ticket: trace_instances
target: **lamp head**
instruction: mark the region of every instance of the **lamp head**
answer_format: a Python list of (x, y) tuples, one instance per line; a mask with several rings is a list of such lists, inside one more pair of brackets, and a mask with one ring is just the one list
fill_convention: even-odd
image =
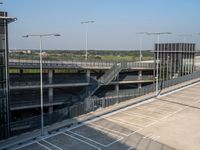
[(62, 36), (59, 34), (54, 34), (54, 36)]
[(30, 36), (28, 35), (25, 35), (21, 37), (25, 38), (28, 38)]

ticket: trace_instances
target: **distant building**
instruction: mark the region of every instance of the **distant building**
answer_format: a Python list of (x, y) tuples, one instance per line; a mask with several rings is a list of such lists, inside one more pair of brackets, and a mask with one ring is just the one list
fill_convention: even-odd
[(9, 119), (10, 112), (9, 105), (9, 86), (8, 69), (8, 30), (7, 26), (9, 22), (15, 21), (15, 18), (7, 17), (7, 12), (0, 12), (0, 140), (5, 138), (9, 137), (10, 130)]
[(159, 52), (158, 58), (159, 62), (159, 79), (164, 79), (164, 80), (178, 77), (179, 76), (186, 75), (192, 73), (194, 70), (194, 64), (195, 48), (195, 44), (193, 43), (162, 43), (158, 44), (155, 44), (155, 57), (157, 60), (157, 52)]

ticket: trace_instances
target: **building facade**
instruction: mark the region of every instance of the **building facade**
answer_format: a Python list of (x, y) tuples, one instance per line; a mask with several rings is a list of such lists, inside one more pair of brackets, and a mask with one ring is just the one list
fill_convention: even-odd
[(7, 13), (5, 12), (0, 12), (0, 132), (0, 139), (3, 139), (9, 137), (10, 129), (9, 124), (10, 120), (9, 118), (10, 114), (9, 103), (9, 85), (8, 68), (8, 37), (7, 35), (8, 31), (7, 24), (15, 20), (15, 18), (13, 18), (7, 17)]
[(194, 72), (194, 66), (195, 48), (195, 44), (193, 43), (161, 43), (159, 44), (155, 44), (155, 57), (156, 61), (158, 56), (159, 69), (158, 71), (159, 76), (159, 80), (166, 80), (189, 74), (192, 74), (190, 73)]

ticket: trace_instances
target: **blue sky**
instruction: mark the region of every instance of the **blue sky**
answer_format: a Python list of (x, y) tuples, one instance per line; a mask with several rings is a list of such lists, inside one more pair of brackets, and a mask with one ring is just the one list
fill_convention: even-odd
[[(62, 37), (49, 37), (44, 39), (44, 49), (73, 49), (77, 50), (81, 49), (85, 49), (85, 26), (79, 22), (93, 19), (95, 23), (89, 25), (88, 40), (88, 49), (103, 49), (126, 50), (133, 50), (139, 48), (139, 37), (135, 33), (140, 31), (157, 32), (169, 31), (174, 33), (173, 35), (161, 37), (161, 42), (178, 42), (183, 41), (183, 37), (178, 36), (178, 34), (195, 34), (191, 37), (186, 38), (188, 42), (199, 42), (200, 38), (197, 34), (200, 30), (200, 21), (199, 17), (200, 13), (200, 0), (5, 0), (1, 0), (5, 3), (1, 6), (1, 10), (5, 10), (8, 11), (10, 16), (14, 16), (18, 18), (18, 21), (9, 25), (9, 42), (10, 48), (23, 49), (27, 48), (34, 49), (38, 49), (38, 38), (33, 37), (28, 39), (21, 38), (23, 37), (21, 36), (29, 33), (60, 33)], [(152, 49), (156, 38), (152, 36), (143, 36), (143, 49)]]

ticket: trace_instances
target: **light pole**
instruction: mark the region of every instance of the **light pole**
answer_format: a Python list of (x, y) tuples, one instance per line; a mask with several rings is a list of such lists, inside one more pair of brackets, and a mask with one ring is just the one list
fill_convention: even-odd
[(88, 54), (88, 25), (89, 23), (93, 23), (96, 21), (86, 21), (82, 22), (79, 23), (83, 24), (86, 24), (86, 34), (85, 32), (86, 36), (85, 34), (86, 38), (86, 49), (85, 47), (86, 50), (85, 55), (85, 59), (87, 62)]
[(40, 41), (40, 88), (41, 102), (41, 106), (40, 104), (41, 110), (41, 136), (45, 135), (44, 134), (44, 126), (43, 111), (43, 72), (42, 68), (43, 70), (42, 65), (42, 39), (43, 37), (52, 36), (60, 36), (60, 34), (55, 33), (53, 34), (29, 34), (22, 37), (26, 38), (34, 36), (39, 37)]
[(156, 32), (154, 33), (147, 33), (147, 35), (156, 35), (157, 37), (157, 47), (155, 48), (156, 50), (156, 95), (157, 97), (159, 93), (158, 90), (158, 83), (159, 79), (158, 81), (158, 74), (159, 76), (158, 72), (159, 66), (159, 61), (158, 63), (159, 59), (158, 60), (159, 56), (159, 51), (160, 45), (159, 47), (160, 39), (160, 35), (173, 34), (170, 32)]
[(138, 32), (135, 34), (139, 34), (140, 36), (139, 35), (140, 48), (140, 63), (142, 60), (142, 52), (143, 46), (142, 48), (143, 42), (143, 35), (148, 33), (146, 32)]

